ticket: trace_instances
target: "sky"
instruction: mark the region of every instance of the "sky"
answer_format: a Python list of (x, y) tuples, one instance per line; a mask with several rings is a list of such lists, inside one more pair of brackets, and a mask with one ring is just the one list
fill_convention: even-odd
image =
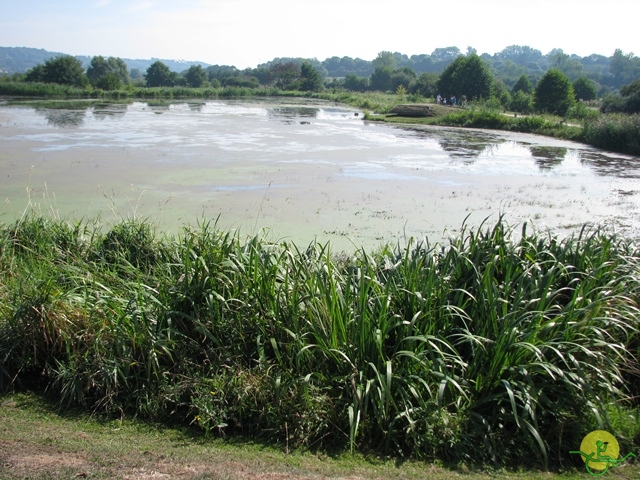
[(32, 47), (74, 55), (97, 55), (136, 59), (163, 59), (197, 61), (220, 65), (233, 65), (241, 69), (253, 67), (279, 57), (315, 58), (321, 61), (334, 56), (373, 60), (381, 50), (409, 54), (430, 54), (437, 48), (458, 47), (464, 54), (470, 46), (480, 53), (494, 54), (511, 45), (530, 46), (545, 54), (555, 48), (563, 49), (564, 53), (585, 56), (592, 54), (611, 56), (617, 48), (640, 56), (640, 37), (637, 33), (638, 0), (450, 0), (434, 2), (426, 0), (188, 0), (0, 0), (0, 47)]

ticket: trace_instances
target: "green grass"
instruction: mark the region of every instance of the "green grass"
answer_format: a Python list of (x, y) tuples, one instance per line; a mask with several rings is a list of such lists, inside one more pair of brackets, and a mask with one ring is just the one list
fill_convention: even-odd
[[(286, 445), (269, 445), (240, 438), (207, 438), (194, 428), (155, 424), (128, 418), (102, 419), (73, 410), (60, 411), (55, 405), (34, 394), (16, 394), (0, 398), (0, 415), (2, 438), (0, 445), (0, 477), (6, 480), (38, 479), (63, 480), (74, 478), (110, 479), (139, 478), (227, 479), (238, 478), (304, 478), (327, 479), (355, 478), (378, 479), (424, 479), (425, 475), (434, 480), (459, 479), (482, 480), (499, 477), (509, 479), (589, 479), (584, 471), (568, 465), (560, 467), (561, 475), (534, 471), (455, 468), (444, 468), (441, 464), (416, 461), (397, 461), (393, 458), (358, 454), (327, 455), (321, 452), (301, 451), (287, 451)], [(627, 464), (611, 471), (626, 478), (636, 478), (639, 466)]]
[[(437, 125), (464, 128), (478, 128), (500, 130), (537, 134), (552, 137), (582, 142), (586, 141), (582, 126), (575, 125), (559, 117), (554, 117), (547, 115), (506, 115), (500, 110), (479, 106), (472, 106), (464, 109), (438, 108), (438, 114), (432, 117), (416, 118), (410, 118), (379, 115), (368, 115), (366, 119), (374, 121), (382, 121), (390, 123), (405, 124)], [(611, 148), (616, 152), (620, 149)]]
[(4, 391), (32, 389), (56, 398), (60, 405), (117, 417), (124, 416), (198, 427), (207, 437), (248, 437), (273, 445), (327, 452), (373, 452), (377, 455), (459, 464), (543, 468), (577, 464), (569, 453), (591, 429), (608, 428), (628, 451), (640, 445), (637, 422), (638, 372), (638, 250), (633, 242), (600, 229), (587, 229), (564, 240), (523, 229), (513, 232), (503, 219), (475, 230), (463, 228), (460, 237), (445, 245), (412, 244), (405, 249), (387, 247), (378, 251), (332, 252), (329, 244), (273, 244), (258, 237), (243, 240), (206, 222), (172, 237), (160, 237), (149, 223), (126, 220), (104, 232), (91, 223), (70, 223), (28, 215), (14, 224), (0, 226), (0, 388)]

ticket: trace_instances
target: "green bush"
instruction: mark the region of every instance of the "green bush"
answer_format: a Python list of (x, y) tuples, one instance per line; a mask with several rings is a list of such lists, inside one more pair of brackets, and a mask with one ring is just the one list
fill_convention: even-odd
[(512, 93), (510, 102), (508, 105), (508, 109), (511, 111), (524, 114), (531, 114), (533, 111), (533, 96), (529, 93), (522, 90), (518, 90), (514, 93)]
[(599, 148), (636, 155), (640, 155), (640, 114), (631, 115), (619, 114), (604, 114), (595, 119), (589, 121), (585, 123), (584, 132), (585, 138), (588, 143)]

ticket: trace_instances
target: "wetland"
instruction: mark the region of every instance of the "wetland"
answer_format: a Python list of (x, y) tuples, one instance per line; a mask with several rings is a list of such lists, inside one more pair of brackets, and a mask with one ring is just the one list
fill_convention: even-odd
[(586, 223), (608, 226), (633, 237), (638, 235), (640, 165), (635, 157), (602, 151), (582, 144), (528, 134), (427, 126), (393, 126), (364, 121), (362, 112), (328, 101), (276, 99), (111, 103), (0, 104), (1, 222), (12, 222), (30, 209), (60, 218), (82, 219), (97, 218), (109, 224), (128, 217), (146, 218), (168, 232), (205, 219), (216, 221), (219, 227), (246, 235), (262, 234), (275, 241), (285, 240), (304, 244), (317, 240), (344, 248), (402, 243), (413, 237), (438, 242), (458, 233), (463, 224), (474, 226), (501, 215), (513, 226), (529, 220), (537, 230), (550, 230), (562, 236), (575, 231)]

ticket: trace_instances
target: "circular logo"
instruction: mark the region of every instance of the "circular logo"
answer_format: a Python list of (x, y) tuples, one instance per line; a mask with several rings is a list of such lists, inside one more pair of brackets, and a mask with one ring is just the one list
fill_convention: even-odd
[[(580, 446), (580, 451), (592, 458), (589, 461), (589, 468), (596, 470), (607, 470), (609, 463), (606, 459), (617, 460), (619, 456), (619, 444), (613, 435), (606, 431), (600, 430), (596, 430), (585, 436)], [(582, 460), (586, 462), (587, 457), (582, 456)]]

